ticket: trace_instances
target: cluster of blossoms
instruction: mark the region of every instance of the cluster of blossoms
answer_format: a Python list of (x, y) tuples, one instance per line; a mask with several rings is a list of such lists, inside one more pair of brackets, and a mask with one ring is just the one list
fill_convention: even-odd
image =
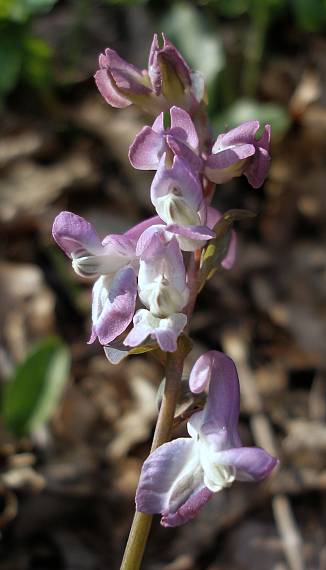
[[(268, 170), (270, 127), (266, 125), (260, 138), (256, 136), (260, 126), (257, 121), (250, 121), (218, 136), (214, 144), (210, 141), (207, 123), (204, 81), (198, 72), (193, 72), (177, 50), (164, 35), (162, 41), (155, 35), (152, 43), (147, 70), (140, 70), (123, 60), (114, 50), (108, 49), (100, 57), (100, 68), (94, 77), (102, 95), (111, 106), (121, 108), (134, 104), (156, 117), (152, 126), (144, 126), (130, 146), (129, 159), (133, 168), (155, 171), (150, 190), (151, 200), (157, 215), (137, 225), (121, 235), (109, 234), (102, 241), (90, 223), (72, 212), (61, 212), (54, 221), (53, 236), (58, 244), (71, 259), (74, 270), (83, 277), (96, 279), (93, 289), (91, 343), (96, 339), (107, 348), (118, 342), (128, 350), (150, 342), (165, 352), (177, 351), (177, 339), (184, 331), (188, 321), (190, 298), (195, 294), (196, 278), (191, 280), (189, 268), (202, 249), (215, 237), (214, 229), (221, 218), (221, 213), (209, 206), (215, 184), (223, 183), (243, 174), (255, 189), (262, 185)], [(163, 445), (148, 458), (144, 465), (137, 494), (137, 510), (149, 513), (162, 513), (164, 526), (180, 524), (190, 519), (213, 493), (231, 484), (234, 479), (260, 479), (271, 471), (276, 461), (261, 449), (242, 447), (236, 428), (239, 411), (239, 387), (235, 367), (229, 358), (217, 352), (209, 352), (197, 361), (190, 376), (190, 387), (194, 394), (208, 389), (207, 404), (203, 410), (193, 415), (188, 424), (189, 438), (183, 438)], [(233, 232), (221, 264), (226, 268), (232, 267), (235, 255), (235, 236)]]

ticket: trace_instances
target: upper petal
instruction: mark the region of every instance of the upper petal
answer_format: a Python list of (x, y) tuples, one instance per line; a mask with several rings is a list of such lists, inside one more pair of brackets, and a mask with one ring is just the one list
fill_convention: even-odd
[(169, 194), (176, 194), (184, 199), (188, 205), (196, 211), (199, 210), (203, 198), (201, 185), (197, 176), (190, 169), (187, 163), (179, 157), (175, 155), (171, 169), (165, 166), (165, 156), (163, 155), (159, 164), (158, 169), (151, 185), (151, 196), (152, 202), (157, 208), (158, 199)]
[(247, 121), (225, 133), (220, 134), (217, 138), (212, 150), (214, 154), (221, 150), (226, 148), (230, 146), (239, 144), (246, 143), (254, 144), (255, 136), (259, 128), (259, 122), (255, 120)]
[(252, 144), (241, 144), (235, 145), (230, 148), (227, 148), (220, 150), (213, 154), (209, 156), (206, 163), (206, 167), (210, 169), (226, 169), (230, 167), (239, 161), (247, 158), (255, 154), (255, 146)]
[(53, 237), (62, 250), (70, 257), (91, 254), (95, 255), (103, 251), (100, 238), (91, 224), (82, 217), (68, 211), (63, 211), (55, 218), (52, 229)]
[(177, 138), (190, 146), (192, 149), (197, 150), (199, 142), (197, 133), (194, 125), (190, 116), (184, 109), (174, 106), (170, 109), (171, 123), (170, 133), (173, 137)]
[(162, 155), (165, 149), (165, 140), (163, 134), (156, 133), (150, 126), (145, 126), (136, 136), (129, 150), (129, 159), (134, 168), (144, 170), (156, 170)]
[(218, 443), (221, 443), (221, 435), (225, 440), (225, 435), (229, 438), (231, 445), (241, 445), (237, 431), (237, 426), (239, 414), (240, 402), (239, 384), (237, 372), (234, 362), (229, 357), (222, 353), (217, 351), (209, 351), (197, 360), (190, 374), (189, 383), (190, 389), (195, 393), (199, 393), (208, 388), (208, 396), (206, 405), (202, 413), (202, 427), (203, 433), (208, 436), (216, 434)]

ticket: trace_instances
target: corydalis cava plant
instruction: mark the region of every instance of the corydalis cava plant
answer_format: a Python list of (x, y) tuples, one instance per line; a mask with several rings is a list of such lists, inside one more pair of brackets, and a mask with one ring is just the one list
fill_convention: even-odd
[(218, 267), (230, 269), (235, 261), (236, 237), (230, 221), (243, 217), (240, 210), (223, 214), (210, 206), (215, 186), (243, 175), (255, 189), (263, 185), (269, 163), (270, 126), (265, 124), (259, 137), (259, 121), (249, 121), (211, 140), (204, 81), (200, 73), (193, 71), (173, 44), (164, 36), (155, 35), (150, 50), (147, 69), (141, 70), (124, 60), (112, 49), (107, 49), (100, 57), (95, 79), (99, 91), (109, 105), (120, 109), (134, 104), (154, 117), (153, 123), (142, 128), (130, 145), (129, 156), (131, 165), (137, 169), (154, 171), (150, 192), (151, 201), (156, 215), (138, 224), (122, 234), (109, 234), (101, 239), (91, 224), (78, 215), (70, 212), (61, 212), (53, 223), (53, 238), (71, 260), (73, 268), (80, 277), (93, 280), (92, 321), (89, 342), (100, 341), (108, 358), (114, 364), (132, 352), (161, 351), (161, 361), (166, 361), (165, 387), (152, 447), (152, 453), (144, 463), (136, 496), (136, 514), (122, 564), (124, 570), (139, 569), (152, 515), (160, 512), (163, 526), (181, 525), (193, 518), (212, 495), (231, 485), (237, 479), (249, 481), (265, 478), (275, 466), (276, 460), (262, 449), (243, 447), (237, 431), (239, 408), (239, 386), (235, 364), (225, 355), (213, 350), (200, 357), (193, 367), (189, 381), (190, 390), (194, 393), (208, 392), (203, 410), (193, 414), (188, 421), (189, 438), (179, 438), (169, 442), (180, 386), (184, 360), (190, 343), (186, 339), (197, 294)]

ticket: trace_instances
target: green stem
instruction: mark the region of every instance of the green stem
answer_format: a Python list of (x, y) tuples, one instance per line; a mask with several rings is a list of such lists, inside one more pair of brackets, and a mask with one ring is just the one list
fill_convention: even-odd
[[(184, 356), (179, 350), (174, 353), (167, 354), (166, 375), (165, 388), (151, 448), (151, 452), (170, 439), (175, 411), (179, 393), (184, 361)], [(136, 511), (133, 521), (125, 551), (121, 566), (121, 570), (139, 570), (150, 529), (152, 521), (152, 516)]]

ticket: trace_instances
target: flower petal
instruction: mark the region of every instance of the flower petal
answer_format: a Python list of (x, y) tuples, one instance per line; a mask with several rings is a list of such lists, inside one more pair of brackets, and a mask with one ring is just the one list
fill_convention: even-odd
[(92, 225), (83, 218), (82, 217), (68, 211), (63, 211), (55, 218), (52, 231), (54, 240), (69, 257), (86, 255), (91, 254), (95, 255), (103, 252), (103, 250), (100, 239)]
[(163, 245), (168, 242), (170, 238), (166, 232), (166, 225), (162, 224), (154, 224), (147, 228), (146, 228), (139, 238), (137, 244), (136, 249), (136, 253), (139, 257), (144, 253), (150, 257), (155, 249), (156, 249), (158, 240), (160, 240)]
[(158, 216), (154, 216), (152, 217), (147, 219), (137, 224), (130, 229), (126, 232), (125, 232), (124, 236), (132, 240), (138, 241), (138, 240), (144, 231), (148, 228), (154, 225), (163, 224), (162, 220)]
[(185, 237), (189, 239), (204, 241), (211, 239), (215, 237), (215, 232), (206, 226), (185, 226), (178, 224), (170, 224), (166, 226), (166, 231), (176, 234), (176, 235)]
[(220, 150), (216, 153), (210, 155), (207, 160), (206, 164), (206, 168), (213, 170), (222, 170), (227, 169), (235, 164), (239, 161), (243, 160), (255, 154), (255, 146), (252, 144), (238, 144), (231, 148), (224, 149)]
[(95, 73), (94, 77), (97, 87), (99, 91), (102, 96), (106, 101), (110, 105), (115, 108), (125, 108), (131, 105), (131, 101), (126, 97), (120, 94), (116, 88), (112, 79), (110, 75), (106, 69), (100, 69)]
[(166, 134), (166, 142), (169, 147), (175, 155), (181, 156), (189, 165), (194, 172), (201, 172), (203, 165), (203, 160), (186, 144), (182, 141), (175, 137), (170, 134)]
[(140, 70), (137, 67), (123, 59), (116, 51), (108, 47), (105, 51), (105, 56), (100, 59), (100, 67), (105, 67), (112, 76), (115, 83), (118, 88), (123, 90), (127, 93), (136, 94), (149, 94), (151, 91), (150, 87), (146, 86), (144, 82), (144, 76)]
[(179, 336), (185, 327), (187, 323), (187, 317), (182, 313), (177, 313), (170, 315), (167, 319), (162, 319), (159, 326), (155, 332), (155, 336), (160, 347), (163, 352), (175, 352), (177, 349), (177, 340)]
[(134, 312), (137, 293), (137, 283), (135, 271), (130, 267), (124, 267), (115, 275), (109, 286), (105, 286), (104, 278), (100, 278), (94, 285), (93, 294), (92, 319), (93, 321), (92, 334), (89, 343), (93, 342), (97, 336), (100, 343), (105, 345), (111, 342), (126, 329), (132, 319)]
[(227, 436), (231, 445), (237, 446), (241, 444), (237, 430), (237, 426), (239, 414), (240, 402), (239, 384), (237, 372), (235, 365), (231, 358), (220, 352), (216, 351), (209, 351), (200, 357), (196, 362), (190, 374), (189, 383), (190, 389), (195, 393), (200, 393), (208, 389), (208, 396), (206, 405), (202, 413), (202, 430), (205, 435), (214, 437), (214, 433), (217, 437), (218, 444)]
[(159, 199), (177, 193), (176, 198), (181, 197), (191, 209), (192, 207), (196, 213), (199, 209), (203, 198), (201, 185), (198, 178), (190, 169), (187, 163), (178, 156), (174, 157), (172, 168), (166, 168), (165, 163), (165, 155), (163, 155), (160, 161), (158, 168), (151, 185), (151, 198), (153, 205), (157, 208), (158, 213), (165, 222), (169, 223), (164, 214), (164, 207), (161, 212), (158, 208), (160, 204)]
[(213, 147), (212, 152), (214, 154), (221, 150), (231, 146), (240, 144), (245, 143), (249, 143), (254, 144), (255, 136), (259, 128), (259, 122), (255, 120), (247, 121), (225, 133), (220, 134), (217, 139)]
[(169, 133), (174, 137), (187, 144), (193, 149), (197, 149), (199, 144), (197, 132), (189, 114), (183, 109), (175, 106), (170, 109), (171, 123), (171, 127)]
[(278, 460), (273, 457), (264, 450), (257, 447), (239, 447), (241, 448), (228, 449), (214, 454), (216, 462), (221, 465), (227, 465), (236, 468), (236, 479), (247, 481), (257, 481), (263, 479), (268, 476), (277, 464)]
[(270, 156), (267, 150), (259, 147), (253, 160), (246, 169), (244, 173), (252, 187), (257, 188), (261, 187), (266, 177), (268, 170), (270, 162)]
[(129, 149), (129, 160), (134, 168), (144, 170), (156, 170), (162, 155), (166, 147), (164, 136), (155, 132), (150, 126), (145, 126), (137, 135), (134, 140)]
[(179, 313), (173, 314), (166, 318), (160, 318), (153, 315), (147, 309), (140, 309), (135, 315), (133, 322), (134, 326), (127, 336), (124, 341), (124, 345), (134, 347), (140, 344), (149, 336), (156, 339), (161, 349), (166, 352), (174, 352), (177, 348), (177, 339), (186, 325), (187, 321), (186, 315)]
[(174, 526), (186, 523), (194, 517), (205, 503), (213, 494), (203, 486), (203, 474), (198, 459), (195, 442), (187, 438), (179, 438), (160, 447), (149, 456), (143, 466), (136, 495), (136, 507), (138, 511), (150, 514), (159, 513), (163, 515), (161, 523), (165, 526)]
[(148, 67), (148, 73), (154, 90), (157, 96), (161, 93), (162, 81), (162, 77), (159, 65), (157, 59), (157, 54), (160, 48), (159, 45), (158, 38), (157, 34), (154, 34), (149, 54)]

